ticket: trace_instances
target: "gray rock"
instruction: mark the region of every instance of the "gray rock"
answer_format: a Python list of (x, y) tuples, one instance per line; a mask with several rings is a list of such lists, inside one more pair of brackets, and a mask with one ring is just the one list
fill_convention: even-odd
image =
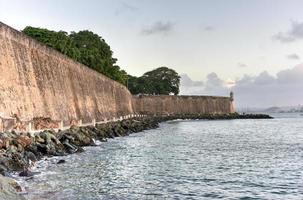
[(22, 196), (17, 193), (20, 192), (21, 192), (21, 188), (18, 183), (14, 180), (10, 178), (4, 177), (1, 174), (0, 176), (0, 199), (7, 200), (27, 200)]

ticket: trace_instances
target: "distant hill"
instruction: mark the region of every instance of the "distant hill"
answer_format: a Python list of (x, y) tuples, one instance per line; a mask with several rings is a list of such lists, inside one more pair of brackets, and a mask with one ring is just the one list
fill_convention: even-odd
[(273, 113), (298, 113), (302, 112), (303, 114), (303, 105), (299, 105), (295, 106), (274, 106), (266, 108), (251, 107), (245, 108), (240, 108), (236, 109), (237, 112), (242, 113), (252, 113), (256, 112)]
[(264, 110), (264, 112), (280, 113), (292, 113), (303, 112), (303, 106), (301, 105), (297, 105), (299, 106), (292, 106), (278, 107), (274, 106), (276, 107), (271, 107)]
[(279, 107), (271, 107), (264, 110), (266, 112), (280, 112), (281, 110), (281, 108)]

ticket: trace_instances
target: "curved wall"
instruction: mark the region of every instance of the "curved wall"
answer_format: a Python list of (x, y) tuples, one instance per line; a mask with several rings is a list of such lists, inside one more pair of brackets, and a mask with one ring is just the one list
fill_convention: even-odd
[(98, 73), (50, 48), (49, 48), (4, 24), (0, 23), (0, 113), (4, 116), (11, 116), (16, 113), (22, 120), (29, 120), (35, 117), (49, 117), (54, 120), (66, 120), (80, 119), (84, 122), (94, 119), (99, 120), (106, 118), (110, 118), (133, 113), (132, 106), (132, 96), (126, 87)]
[(229, 113), (233, 111), (231, 98), (227, 97), (197, 96), (132, 96), (126, 87), (85, 66), (42, 44), (18, 31), (0, 22), (0, 117), (9, 117), (15, 114), (23, 121), (29, 121), (36, 117), (45, 117), (54, 120), (63, 121), (82, 120), (83, 123), (90, 122), (94, 119), (98, 121), (135, 113), (142, 114), (165, 114), (188, 113)]

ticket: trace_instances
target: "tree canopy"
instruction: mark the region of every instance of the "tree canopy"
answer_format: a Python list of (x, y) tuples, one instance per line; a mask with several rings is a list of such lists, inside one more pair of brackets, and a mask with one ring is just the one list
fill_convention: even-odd
[(167, 95), (172, 94), (176, 95), (179, 93), (180, 77), (177, 72), (172, 69), (170, 69), (166, 67), (160, 67), (158, 68), (153, 70), (145, 73), (140, 77), (128, 76), (129, 77), (128, 82), (128, 87), (132, 94), (146, 94)]
[(121, 83), (126, 84), (127, 77), (127, 73), (123, 70), (122, 71), (118, 65), (116, 65), (117, 59), (113, 57), (113, 53), (110, 47), (103, 38), (96, 34), (90, 31), (85, 30), (83, 31), (69, 33), (62, 31), (57, 32), (45, 29), (39, 28), (30, 27), (28, 26), (22, 31), (27, 35), (45, 44), (50, 47), (55, 49), (73, 59)]
[(128, 87), (132, 94), (154, 94), (159, 95), (161, 94), (166, 95), (173, 94), (177, 95), (179, 91), (180, 78), (177, 72), (166, 67), (160, 67), (154, 70), (147, 72), (140, 77), (137, 77), (129, 75), (116, 64), (117, 59), (113, 57), (113, 53), (110, 47), (101, 36), (87, 30), (69, 33), (62, 31), (57, 32), (46, 29), (27, 26), (23, 31), (27, 35), (37, 40), (75, 60), (105, 75), (110, 78), (128, 86)]

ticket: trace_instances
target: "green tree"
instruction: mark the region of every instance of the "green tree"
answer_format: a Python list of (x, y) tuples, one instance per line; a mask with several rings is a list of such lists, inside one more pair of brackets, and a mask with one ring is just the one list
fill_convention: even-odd
[(127, 73), (123, 70), (122, 71), (118, 65), (116, 65), (117, 59), (113, 57), (113, 53), (110, 47), (103, 38), (96, 34), (90, 31), (84, 30), (85, 31), (73, 32), (69, 35), (63, 31), (56, 32), (45, 29), (30, 27), (26, 27), (23, 31), (25, 34), (53, 48), (75, 60), (123, 84), (126, 84), (127, 77)]
[(146, 94), (167, 95), (168, 95), (172, 93), (175, 95), (179, 94), (180, 77), (177, 72), (172, 69), (170, 69), (166, 67), (160, 67), (156, 69), (148, 72), (147, 72), (140, 77), (137, 77), (129, 76), (128, 85), (128, 87), (132, 94), (141, 94), (139, 93)]
[(60, 52), (68, 56), (73, 59), (78, 60), (80, 59), (80, 53), (79, 49), (76, 48), (76, 45), (72, 39), (70, 38), (66, 32), (62, 31), (57, 32), (48, 30), (46, 29), (30, 27), (28, 25), (23, 31), (25, 34), (39, 41), (40, 42), (45, 44), (50, 47), (55, 49)]
[(113, 57), (113, 53), (110, 47), (101, 36), (87, 30), (69, 33), (62, 31), (57, 32), (41, 28), (27, 27), (22, 31), (27, 35), (37, 40), (79, 62), (125, 85), (128, 84), (130, 91), (134, 94), (144, 93), (145, 94), (168, 94), (172, 93), (176, 95), (179, 93), (179, 89), (180, 77), (175, 71), (166, 67), (161, 67), (145, 73), (143, 76), (139, 77), (130, 76), (116, 64), (117, 59)]

